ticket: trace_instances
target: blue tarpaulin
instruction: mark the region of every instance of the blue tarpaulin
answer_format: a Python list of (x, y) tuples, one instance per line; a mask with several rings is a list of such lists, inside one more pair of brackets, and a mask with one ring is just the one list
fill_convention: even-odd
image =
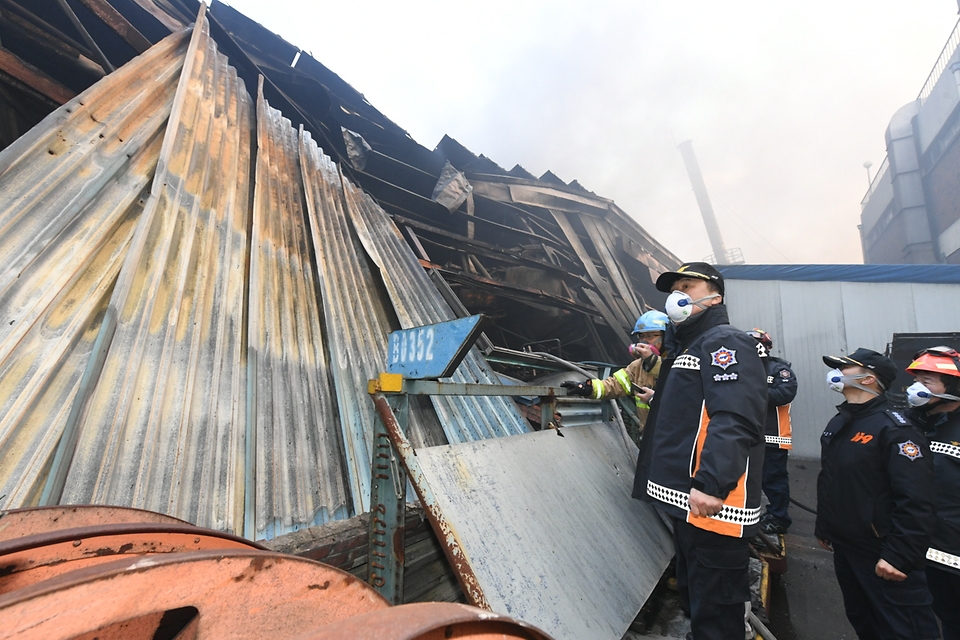
[(716, 267), (726, 280), (809, 281), (828, 281), (889, 283), (893, 282), (920, 283), (960, 284), (960, 265), (933, 264), (929, 265), (883, 265), (815, 264), (813, 265), (733, 265)]

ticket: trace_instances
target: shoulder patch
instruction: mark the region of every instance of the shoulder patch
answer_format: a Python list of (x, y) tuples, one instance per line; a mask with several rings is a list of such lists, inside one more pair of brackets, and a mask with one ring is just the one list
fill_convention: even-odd
[(903, 426), (910, 424), (903, 414), (899, 411), (893, 410), (886, 410), (885, 413), (893, 420), (895, 424)]
[(711, 364), (720, 368), (725, 371), (730, 366), (737, 364), (736, 355), (736, 350), (731, 350), (721, 346), (718, 350), (710, 354), (712, 359)]
[(911, 460), (914, 460), (923, 457), (920, 447), (910, 440), (899, 444), (899, 454), (904, 456)]
[(700, 370), (700, 358), (689, 354), (684, 354), (677, 357), (673, 363), (672, 368), (678, 368), (696, 370)]
[(792, 376), (791, 371), (788, 369), (782, 369), (779, 374), (781, 378), (788, 379)]

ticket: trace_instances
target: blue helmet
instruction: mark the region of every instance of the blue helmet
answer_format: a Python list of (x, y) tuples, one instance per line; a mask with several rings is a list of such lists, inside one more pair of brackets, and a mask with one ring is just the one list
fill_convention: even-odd
[(665, 313), (655, 310), (650, 310), (641, 315), (638, 319), (632, 333), (636, 334), (639, 333), (657, 331), (664, 332), (669, 322), (669, 318)]

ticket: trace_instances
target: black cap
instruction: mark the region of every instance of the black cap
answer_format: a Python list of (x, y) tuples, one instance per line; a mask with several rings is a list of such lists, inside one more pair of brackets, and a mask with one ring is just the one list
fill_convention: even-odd
[(676, 271), (671, 271), (663, 273), (659, 276), (656, 282), (656, 288), (660, 291), (669, 293), (673, 285), (678, 279), (685, 278), (697, 278), (712, 282), (718, 287), (721, 295), (724, 294), (724, 281), (722, 276), (717, 269), (708, 263), (700, 262), (692, 262), (681, 265)]
[(859, 366), (873, 371), (883, 384), (885, 388), (889, 388), (897, 376), (897, 367), (891, 359), (875, 351), (864, 348), (859, 348), (848, 356), (823, 356), (823, 361), (827, 366), (839, 368), (846, 366)]

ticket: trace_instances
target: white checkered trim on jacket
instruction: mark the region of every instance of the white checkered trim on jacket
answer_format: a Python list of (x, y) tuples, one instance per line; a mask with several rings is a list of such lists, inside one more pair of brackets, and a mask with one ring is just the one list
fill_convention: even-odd
[[(740, 508), (728, 505), (724, 505), (720, 512), (710, 517), (728, 523), (744, 526), (754, 525), (760, 521), (761, 508), (751, 509)], [(656, 499), (689, 512), (689, 494), (665, 487), (648, 480), (647, 487), (647, 494)]]

